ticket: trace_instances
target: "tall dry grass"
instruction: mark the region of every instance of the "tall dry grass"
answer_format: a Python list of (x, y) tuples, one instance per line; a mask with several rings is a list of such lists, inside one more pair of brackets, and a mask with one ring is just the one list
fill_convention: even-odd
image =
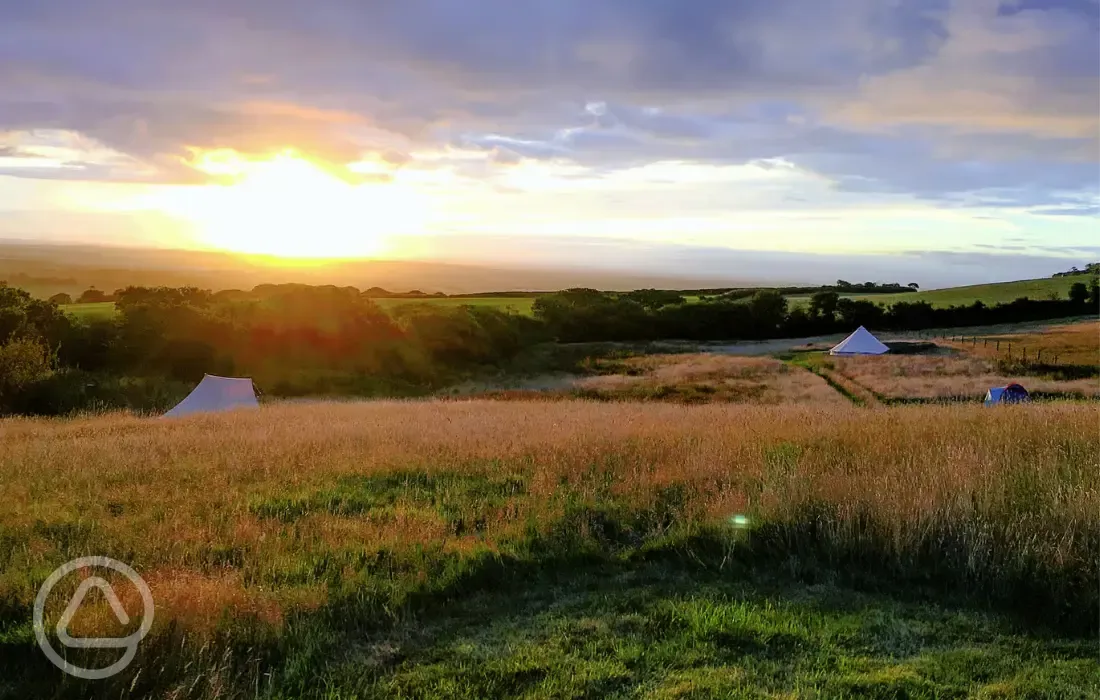
[(613, 361), (602, 361), (603, 365), (615, 368), (617, 372), (586, 378), (577, 382), (579, 388), (607, 398), (664, 398), (697, 402), (712, 402), (767, 404), (842, 404), (845, 400), (821, 378), (800, 368), (790, 366), (772, 358), (712, 354), (695, 354), (648, 355)]
[(829, 360), (838, 372), (879, 394), (891, 398), (947, 399), (952, 398), (981, 398), (989, 388), (1020, 382), (1030, 391), (1054, 394), (1077, 394), (1090, 397), (1100, 396), (1100, 379), (1087, 379), (1060, 381), (1034, 377), (1012, 376), (1000, 372), (993, 360), (978, 357), (930, 355), (883, 355), (879, 356), (836, 357)]
[(1038, 361), (1038, 352), (1042, 350), (1042, 359), (1047, 362), (1053, 362), (1056, 356), (1058, 364), (1070, 364), (1090, 366), (1100, 366), (1100, 321), (1095, 320), (1050, 327), (1037, 332), (990, 336), (978, 339), (977, 343), (945, 343), (971, 356), (993, 359), (1008, 359), (1009, 343), (1014, 347), (1014, 357), (1020, 357), (1026, 348), (1029, 360)]
[[(324, 605), (343, 580), (361, 581), (375, 552), (424, 547), (451, 554), (498, 549), (560, 522), (578, 507), (659, 513), (642, 537), (724, 521), (732, 513), (749, 513), (761, 523), (783, 524), (776, 542), (834, 552), (870, 547), (899, 571), (928, 565), (959, 568), (976, 586), (1036, 570), (1060, 591), (1090, 569), (1100, 527), (1100, 483), (1095, 479), (1100, 450), (1100, 407), (1059, 403), (992, 411), (970, 406), (916, 406), (869, 412), (849, 406), (763, 406), (454, 401), (280, 406), (253, 412), (168, 421), (117, 415), (71, 420), (6, 420), (0, 423), (0, 601), (28, 610), (39, 584), (54, 567), (78, 555), (101, 554), (125, 560), (147, 577), (157, 601), (157, 623), (201, 635), (217, 628), (223, 614), (248, 617), (277, 628), (287, 614)], [(406, 482), (361, 481), (395, 474), (421, 475), (430, 482), (419, 496)], [(398, 495), (391, 503), (360, 505), (387, 489)]]

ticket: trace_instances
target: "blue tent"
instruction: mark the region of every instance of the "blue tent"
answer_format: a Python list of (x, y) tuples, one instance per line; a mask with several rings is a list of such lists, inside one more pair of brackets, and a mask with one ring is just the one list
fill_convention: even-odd
[(987, 393), (985, 400), (985, 405), (988, 406), (1004, 403), (1018, 403), (1030, 401), (1030, 397), (1025, 388), (1018, 384), (1011, 384), (1005, 387), (990, 388)]

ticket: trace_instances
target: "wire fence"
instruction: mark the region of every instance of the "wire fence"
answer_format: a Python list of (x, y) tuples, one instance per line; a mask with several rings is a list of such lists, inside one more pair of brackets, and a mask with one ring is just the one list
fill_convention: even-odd
[(1059, 353), (1050, 349), (1038, 348), (1033, 346), (1029, 349), (1025, 343), (1002, 338), (960, 335), (930, 331), (914, 331), (913, 337), (935, 343), (948, 343), (975, 348), (982, 347), (982, 355), (1010, 363), (1014, 362), (1029, 365), (1057, 366), (1059, 362)]

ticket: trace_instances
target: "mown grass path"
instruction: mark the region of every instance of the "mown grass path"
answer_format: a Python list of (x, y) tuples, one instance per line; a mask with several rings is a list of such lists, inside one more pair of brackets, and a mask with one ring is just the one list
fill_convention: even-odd
[(812, 365), (800, 363), (796, 361), (787, 361), (788, 364), (821, 377), (827, 384), (855, 405), (870, 407), (880, 407), (882, 404), (876, 394), (865, 387), (845, 376), (829, 368), (819, 364)]

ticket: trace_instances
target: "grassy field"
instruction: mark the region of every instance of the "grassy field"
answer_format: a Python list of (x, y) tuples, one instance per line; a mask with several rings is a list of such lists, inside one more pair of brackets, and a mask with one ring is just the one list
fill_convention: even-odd
[[(1100, 492), (1095, 477), (1100, 406), (1067, 402), (986, 410), (978, 406), (909, 406), (869, 412), (847, 404), (816, 406), (676, 405), (657, 403), (431, 401), (290, 406), (169, 421), (114, 415), (64, 420), (11, 419), (0, 422), (0, 685), (0, 697), (327, 698), (838, 698), (1083, 698), (1100, 696), (1095, 644), (1098, 598), (1095, 553), (1100, 547)], [(100, 683), (63, 679), (36, 648), (29, 613), (39, 583), (60, 563), (90, 553), (131, 563), (149, 582), (157, 608), (154, 629), (125, 673)], [(108, 634), (117, 625), (101, 600), (76, 618), (77, 633)], [(50, 630), (76, 581), (46, 601)], [(114, 661), (117, 651), (70, 651), (73, 659)], [(136, 598), (120, 585), (124, 605), (135, 611)]]
[[(1068, 299), (1068, 292), (1073, 283), (1080, 282), (1088, 283), (1090, 279), (1086, 276), (1047, 278), (992, 284), (965, 286), (912, 293), (860, 295), (841, 295), (854, 299), (869, 300), (880, 304), (889, 305), (900, 301), (911, 302), (925, 301), (936, 307), (946, 307), (956, 305), (969, 305), (978, 300), (987, 305), (1010, 302), (1020, 297), (1028, 297), (1035, 300), (1044, 300), (1049, 298), (1051, 294), (1057, 294), (1060, 299)], [(809, 304), (809, 294), (787, 297), (793, 305)]]
[(913, 355), (887, 355), (879, 357), (831, 357), (823, 361), (829, 368), (882, 396), (893, 399), (951, 399), (974, 400), (983, 398), (989, 388), (1020, 381), (1033, 393), (1090, 397), (1100, 397), (1100, 381), (1093, 379), (1059, 380), (1030, 376), (1008, 374), (1000, 370), (994, 362), (980, 358), (964, 357)]
[(472, 297), (466, 298), (457, 297), (453, 298), (430, 298), (426, 299), (390, 298), (381, 298), (373, 300), (384, 309), (391, 309), (401, 305), (413, 303), (422, 303), (447, 307), (451, 307), (467, 305), (499, 308), (503, 310), (508, 310), (528, 316), (532, 314), (532, 306), (535, 300), (533, 297)]
[(585, 397), (618, 400), (664, 400), (685, 403), (750, 403), (766, 405), (807, 403), (816, 404), (842, 403), (844, 399), (823, 380), (814, 374), (771, 358), (705, 354), (675, 354), (671, 355), (648, 355), (620, 360), (598, 360), (595, 364), (604, 374), (579, 380), (577, 386)]
[(114, 302), (109, 301), (107, 302), (101, 302), (61, 305), (60, 308), (63, 312), (79, 319), (109, 318), (115, 315), (116, 311)]
[(1037, 362), (1044, 359), (1048, 362), (1086, 366), (1100, 367), (1100, 321), (1093, 321), (1048, 327), (1038, 332), (1022, 333), (1005, 333), (974, 335), (975, 340), (968, 342), (945, 342), (944, 344), (972, 356), (995, 359), (1007, 359), (1027, 356)]
[[(423, 299), (401, 298), (383, 298), (373, 299), (384, 309), (389, 310), (401, 305), (421, 303), (451, 307), (464, 305), (494, 307), (513, 311), (525, 315), (530, 315), (534, 299), (529, 297), (474, 297), (470, 298), (427, 298)], [(101, 302), (97, 303), (64, 305), (60, 308), (65, 312), (78, 318), (109, 318), (116, 313), (114, 302)]]
[[(867, 394), (885, 400), (915, 401), (930, 400), (955, 400), (974, 401), (982, 398), (990, 387), (1019, 382), (1035, 394), (1100, 398), (1100, 321), (1091, 321), (1040, 327), (1029, 332), (1007, 333), (976, 333), (964, 342), (941, 340), (936, 342), (943, 348), (934, 354), (906, 354), (859, 357), (831, 357), (819, 352), (798, 354), (797, 363), (843, 384), (845, 388), (867, 400)], [(1029, 362), (1022, 360), (1025, 349)]]

